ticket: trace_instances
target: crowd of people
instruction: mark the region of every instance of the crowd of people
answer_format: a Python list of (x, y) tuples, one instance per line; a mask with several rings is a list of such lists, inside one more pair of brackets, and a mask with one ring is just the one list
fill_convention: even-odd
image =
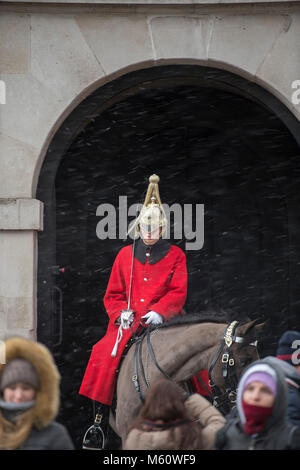
[[(149, 392), (145, 403), (136, 422), (132, 424), (123, 449), (172, 450), (170, 449), (187, 450), (300, 450), (300, 334), (296, 331), (287, 331), (280, 339), (276, 357), (267, 356), (266, 358), (253, 362), (243, 373), (238, 384), (236, 405), (225, 418), (206, 398), (196, 394), (191, 395), (186, 400), (182, 390), (179, 386), (165, 379), (154, 384)], [(298, 343), (298, 354), (293, 346)]]
[[(126, 439), (122, 446), (123, 450), (243, 450), (253, 449), (280, 450), (300, 450), (300, 333), (296, 331), (286, 331), (280, 339), (276, 356), (269, 356), (254, 362), (244, 370), (238, 384), (236, 405), (225, 418), (206, 398), (197, 393), (187, 395), (183, 388), (171, 380), (164, 378), (151, 385), (144, 404), (137, 419), (131, 425)], [(0, 345), (5, 348), (6, 362), (0, 365), (0, 450), (71, 450), (75, 448), (66, 427), (55, 420), (59, 411), (60, 397), (60, 375), (50, 351), (40, 343), (22, 337), (11, 337)]]

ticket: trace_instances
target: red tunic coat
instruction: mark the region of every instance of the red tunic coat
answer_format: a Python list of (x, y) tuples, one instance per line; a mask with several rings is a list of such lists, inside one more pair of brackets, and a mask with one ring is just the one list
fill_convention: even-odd
[[(160, 240), (155, 248), (155, 256), (146, 258), (139, 257), (134, 259), (133, 276), (130, 307), (135, 312), (134, 320), (139, 320), (144, 315), (151, 310), (163, 316), (166, 321), (181, 313), (186, 300), (187, 290), (187, 278), (186, 259), (185, 255), (179, 247), (170, 245), (166, 240)], [(114, 323), (120, 315), (120, 310), (127, 309), (129, 291), (132, 256), (132, 246), (130, 245), (120, 250), (115, 260), (104, 299), (104, 304), (109, 317), (109, 322), (106, 334), (99, 342), (94, 345), (80, 389), (79, 393), (104, 404), (111, 405), (114, 393), (116, 373), (124, 349), (131, 336), (131, 330), (123, 330), (123, 337), (118, 347), (117, 357), (112, 357), (111, 353), (115, 344), (118, 332), (118, 326)], [(139, 240), (141, 250), (136, 252), (141, 253), (143, 242)], [(138, 326), (138, 322), (133, 327), (134, 332)], [(159, 248), (163, 246), (163, 251)]]

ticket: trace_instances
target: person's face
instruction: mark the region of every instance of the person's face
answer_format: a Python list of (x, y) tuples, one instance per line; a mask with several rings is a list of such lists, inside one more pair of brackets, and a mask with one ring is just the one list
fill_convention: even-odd
[(143, 226), (141, 226), (140, 231), (143, 242), (147, 245), (152, 245), (156, 243), (160, 237), (161, 232), (161, 228), (159, 227), (158, 227), (151, 231), (150, 230), (146, 230)]
[(35, 389), (31, 386), (22, 382), (18, 382), (10, 385), (4, 389), (3, 394), (4, 401), (8, 402), (17, 403), (26, 402), (34, 400), (36, 393)]
[(243, 398), (246, 403), (250, 405), (254, 405), (264, 407), (270, 407), (274, 405), (275, 398), (272, 392), (264, 383), (260, 382), (252, 382), (247, 385), (244, 391)]

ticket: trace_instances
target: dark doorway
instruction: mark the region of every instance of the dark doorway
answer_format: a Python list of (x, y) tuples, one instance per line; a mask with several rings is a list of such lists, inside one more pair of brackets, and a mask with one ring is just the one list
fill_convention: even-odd
[[(165, 66), (133, 73), (107, 84), (89, 97), (70, 115), (52, 141), (40, 175), (37, 197), (45, 203), (45, 231), (39, 235), (38, 339), (48, 345), (53, 352), (62, 376), (62, 404), (59, 419), (66, 424), (78, 448), (85, 430), (92, 422), (92, 404), (78, 392), (92, 346), (105, 334), (108, 321), (102, 301), (114, 259), (119, 249), (131, 240), (112, 239), (100, 240), (97, 236), (97, 206), (108, 202), (118, 209), (120, 195), (128, 196), (128, 205), (143, 201), (150, 174), (157, 173), (161, 178), (160, 190), (162, 201), (169, 204), (204, 204), (204, 247), (200, 250), (186, 251), (189, 276), (189, 286), (186, 310), (190, 313), (209, 308), (235, 310), (237, 319), (246, 317), (272, 320), (272, 326), (261, 348), (262, 355), (274, 353), (279, 335), (286, 329), (299, 328), (298, 301), (300, 265), (300, 246), (297, 235), (300, 228), (299, 207), (300, 162), (299, 147), (295, 137), (298, 123), (282, 105), (259, 87), (229, 73), (203, 67), (187, 66)], [(185, 252), (186, 239), (174, 240)]]

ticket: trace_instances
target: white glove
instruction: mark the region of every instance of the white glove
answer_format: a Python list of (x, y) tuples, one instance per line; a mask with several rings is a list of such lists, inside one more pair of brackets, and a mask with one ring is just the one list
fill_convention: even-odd
[(121, 310), (120, 322), (117, 335), (116, 341), (113, 349), (111, 353), (111, 357), (116, 357), (118, 349), (118, 346), (123, 336), (123, 329), (127, 331), (130, 327), (130, 324), (133, 322), (134, 318), (134, 313), (131, 309)]
[(133, 321), (134, 319), (134, 315), (132, 310), (125, 310), (121, 311), (121, 324), (124, 329), (128, 329), (130, 325)]
[(153, 311), (150, 311), (141, 318), (147, 318), (147, 321), (144, 323), (147, 324), (159, 324), (163, 323), (163, 317), (159, 314)]

